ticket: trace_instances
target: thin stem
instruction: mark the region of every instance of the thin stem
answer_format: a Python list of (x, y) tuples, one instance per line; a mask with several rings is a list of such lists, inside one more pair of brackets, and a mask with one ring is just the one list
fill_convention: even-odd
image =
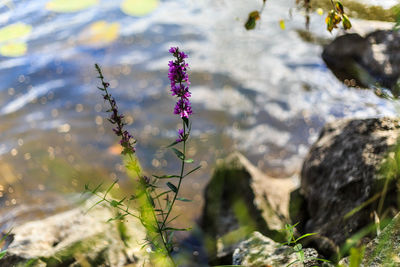
[[(134, 213), (129, 212), (129, 211), (126, 207), (126, 209), (120, 206), (116, 206), (115, 208), (116, 208), (135, 218), (139, 219), (139, 216), (132, 214)], [(91, 193), (100, 198), (104, 201), (110, 204), (112, 203), (111, 201), (105, 198), (105, 196), (102, 196), (97, 193), (95, 193), (91, 192)]]
[[(183, 143), (183, 152), (184, 156), (182, 160), (181, 169), (178, 186), (173, 199), (169, 208), (166, 216), (163, 222), (161, 227), (163, 230), (164, 226), (165, 228), (166, 222), (171, 212), (173, 206), (175, 202), (179, 192), (180, 187), (182, 182), (185, 164), (186, 152), (186, 139), (188, 138), (184, 138)], [(185, 137), (186, 135), (186, 129), (185, 122), (182, 120), (184, 135)]]
[(334, 0), (331, 0), (331, 4), (332, 4), (334, 10), (336, 11), (336, 7), (333, 1)]

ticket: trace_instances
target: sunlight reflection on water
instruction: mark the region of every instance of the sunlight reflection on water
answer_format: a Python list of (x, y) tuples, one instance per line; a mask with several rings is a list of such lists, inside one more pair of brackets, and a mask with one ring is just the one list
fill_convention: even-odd
[[(189, 61), (192, 84), (194, 117), (191, 156), (206, 167), (192, 177), (182, 194), (193, 195), (196, 201), (185, 215), (188, 220), (199, 215), (203, 187), (210, 176), (216, 160), (235, 150), (240, 150), (256, 165), (277, 176), (283, 176), (298, 171), (304, 156), (324, 123), (337, 118), (394, 115), (395, 110), (391, 103), (374, 95), (371, 91), (348, 88), (335, 79), (320, 57), (322, 46), (304, 42), (295, 30), (304, 29), (304, 17), (296, 12), (292, 19), (287, 13), (294, 1), (270, 1), (260, 23), (254, 31), (244, 31), (243, 24), (249, 11), (259, 8), (259, 1), (162, 1), (155, 11), (144, 17), (132, 17), (121, 13), (119, 1), (102, 1), (97, 5), (79, 12), (63, 14), (45, 10), (46, 0), (34, 1), (15, 1), (12, 9), (1, 7), (0, 22), (4, 24), (23, 22), (33, 26), (32, 32), (26, 39), (28, 50), (26, 55), (16, 58), (0, 57), (0, 119), (0, 160), (13, 178), (12, 182), (3, 177), (0, 183), (5, 188), (14, 188), (12, 193), (2, 193), (3, 207), (36, 200), (40, 196), (56, 192), (69, 193), (82, 191), (84, 182), (109, 181), (116, 177), (122, 177), (121, 187), (129, 192), (130, 181), (125, 177), (116, 146), (117, 142), (105, 118), (103, 101), (96, 87), (97, 81), (93, 66), (95, 62), (101, 64), (120, 107), (130, 120), (129, 127), (138, 140), (138, 153), (144, 167), (148, 172), (174, 172), (175, 164), (172, 154), (160, 148), (175, 138), (178, 121), (172, 114), (173, 100), (168, 94), (167, 66), (169, 45), (178, 45), (190, 55)], [(322, 38), (332, 39), (323, 26), (324, 17), (313, 13), (311, 31)], [(118, 36), (114, 32), (104, 37), (101, 32), (109, 33), (111, 25), (118, 25)], [(281, 18), (286, 20), (286, 30), (281, 30), (278, 22)], [(17, 140), (25, 140), (21, 146)]]

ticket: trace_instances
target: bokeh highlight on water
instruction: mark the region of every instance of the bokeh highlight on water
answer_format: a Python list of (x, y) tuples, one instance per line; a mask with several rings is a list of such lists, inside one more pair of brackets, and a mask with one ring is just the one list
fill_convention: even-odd
[[(54, 212), (68, 205), (64, 198), (74, 192), (82, 192), (84, 183), (110, 182), (120, 177), (120, 188), (127, 193), (130, 184), (120, 160), (118, 143), (105, 117), (103, 101), (96, 88), (98, 83), (93, 65), (99, 63), (110, 83), (111, 91), (138, 142), (137, 151), (144, 169), (151, 173), (172, 173), (176, 168), (175, 157), (163, 147), (175, 139), (178, 122), (173, 113), (173, 99), (169, 95), (167, 74), (168, 68), (168, 47), (178, 46), (188, 52), (193, 100), (193, 129), (189, 155), (203, 166), (202, 170), (185, 181), (183, 195), (190, 196), (194, 201), (185, 205), (185, 220), (192, 220), (201, 214), (202, 191), (217, 161), (236, 149), (241, 151), (256, 165), (273, 176), (284, 177), (299, 171), (302, 159), (324, 123), (341, 117), (362, 117), (392, 115), (396, 114), (395, 108), (390, 101), (377, 97), (372, 90), (363, 90), (347, 87), (337, 80), (321, 59), (321, 45), (304, 41), (298, 33), (304, 31), (304, 18), (291, 0), (269, 1), (256, 30), (246, 31), (243, 26), (249, 12), (260, 8), (260, 1), (194, 1), (182, 0), (160, 1), (152, 12), (139, 16), (130, 16), (121, 11), (121, 1), (101, 1), (87, 9), (70, 13), (56, 13), (45, 8), (48, 1), (19, 1), (0, 8), (1, 27), (21, 22), (32, 26), (32, 32), (23, 40), (27, 45), (27, 54), (17, 57), (0, 57), (0, 185), (1, 224), (4, 229), (16, 222), (16, 218), (30, 219)], [(329, 40), (334, 37), (325, 31), (324, 17), (313, 13), (311, 17), (311, 33)], [(283, 31), (278, 24), (284, 18), (287, 28)], [(291, 18), (288, 13), (291, 8), (294, 12)]]

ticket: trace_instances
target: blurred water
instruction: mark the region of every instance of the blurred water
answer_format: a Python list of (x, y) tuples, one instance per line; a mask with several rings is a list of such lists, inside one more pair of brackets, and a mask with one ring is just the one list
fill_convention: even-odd
[[(302, 159), (325, 122), (344, 117), (362, 117), (392, 115), (397, 114), (392, 102), (377, 97), (372, 91), (348, 88), (336, 79), (321, 59), (321, 45), (304, 41), (299, 33), (304, 32), (304, 16), (294, 8), (292, 0), (269, 1), (258, 26), (252, 31), (246, 31), (243, 26), (249, 12), (260, 8), (260, 1), (188, 0), (161, 1), (158, 8), (145, 17), (130, 17), (120, 11), (120, 1), (101, 1), (98, 5), (79, 12), (67, 14), (55, 13), (44, 9), (47, 0), (25, 1), (13, 1), (12, 8), (4, 6), (0, 8), (0, 26), (21, 22), (33, 25), (33, 31), (26, 39), (28, 50), (26, 55), (14, 58), (0, 57), (0, 195), (1, 215), (28, 204), (44, 205), (53, 199), (64, 198), (59, 193), (81, 192), (85, 182), (95, 183), (121, 178), (120, 187), (128, 192), (130, 183), (125, 177), (118, 153), (117, 140), (105, 118), (103, 101), (96, 87), (98, 83), (92, 64), (99, 63), (111, 85), (111, 90), (121, 110), (127, 114), (130, 129), (138, 140), (138, 154), (145, 169), (150, 173), (171, 172), (178, 169), (173, 155), (161, 147), (175, 139), (179, 120), (173, 114), (174, 99), (169, 95), (167, 74), (168, 48), (176, 45), (189, 54), (190, 73), (193, 99), (193, 137), (188, 154), (205, 167), (186, 181), (184, 195), (193, 196), (194, 202), (185, 206), (185, 220), (191, 220), (199, 215), (203, 189), (217, 160), (235, 150), (243, 152), (253, 163), (272, 175), (283, 176), (299, 171)], [(119, 24), (119, 36), (114, 42), (107, 44), (87, 40), (87, 27), (98, 20)], [(325, 31), (324, 17), (314, 14), (311, 19), (311, 32), (321, 38), (331, 39), (335, 37)], [(279, 26), (280, 19), (286, 20), (286, 29), (282, 30)], [(31, 217), (40, 217), (37, 212)], [(288, 15), (291, 8), (293, 16)]]

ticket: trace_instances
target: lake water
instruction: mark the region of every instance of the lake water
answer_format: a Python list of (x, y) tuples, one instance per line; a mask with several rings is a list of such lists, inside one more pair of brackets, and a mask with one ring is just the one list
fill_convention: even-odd
[[(124, 172), (119, 155), (118, 142), (104, 116), (105, 105), (98, 89), (94, 63), (100, 64), (121, 110), (126, 114), (130, 129), (138, 141), (137, 152), (145, 170), (150, 173), (171, 173), (178, 169), (177, 161), (172, 153), (162, 147), (176, 138), (176, 130), (180, 121), (173, 113), (174, 98), (169, 95), (167, 74), (170, 46), (178, 46), (189, 55), (191, 86), (193, 98), (193, 131), (188, 154), (204, 167), (185, 181), (183, 195), (195, 201), (185, 205), (185, 221), (189, 222), (200, 215), (202, 202), (202, 192), (216, 162), (235, 150), (241, 151), (256, 165), (272, 176), (284, 177), (299, 171), (303, 159), (324, 123), (338, 118), (395, 115), (396, 111), (392, 102), (376, 96), (373, 91), (349, 88), (336, 79), (321, 59), (322, 46), (316, 42), (306, 42), (303, 12), (295, 8), (291, 0), (269, 1), (255, 30), (247, 32), (243, 26), (249, 12), (260, 9), (260, 1), (188, 0), (161, 1), (156, 9), (144, 16), (136, 17), (124, 14), (120, 8), (121, 1), (105, 1), (84, 10), (72, 13), (58, 13), (47, 10), (45, 0), (26, 1), (18, 0), (0, 8), (0, 25), (4, 26), (19, 22), (32, 25), (32, 32), (23, 39), (27, 46), (27, 54), (17, 57), (0, 57), (0, 197), (2, 230), (19, 221), (39, 217), (66, 208), (75, 192), (81, 192), (85, 183), (111, 182), (114, 178), (120, 178), (119, 185), (124, 192), (129, 192), (130, 183)], [(311, 17), (311, 33), (321, 39), (329, 40), (335, 36), (325, 31), (324, 17), (314, 13)], [(285, 20), (286, 29), (282, 30), (279, 25), (281, 19)], [(92, 34), (96, 26), (101, 30)]]

